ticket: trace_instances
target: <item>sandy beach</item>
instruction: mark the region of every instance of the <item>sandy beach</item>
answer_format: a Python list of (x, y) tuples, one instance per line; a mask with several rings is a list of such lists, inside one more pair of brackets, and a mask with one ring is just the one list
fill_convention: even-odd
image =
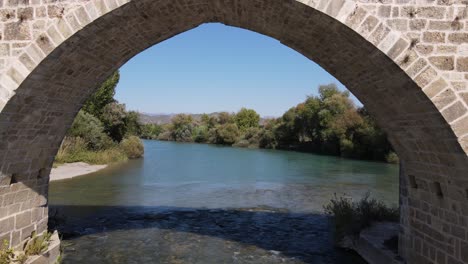
[(55, 181), (59, 180), (70, 179), (79, 176), (84, 175), (98, 171), (107, 167), (107, 165), (92, 165), (82, 162), (75, 162), (77, 163), (72, 163), (64, 164), (52, 169), (50, 175), (50, 181)]

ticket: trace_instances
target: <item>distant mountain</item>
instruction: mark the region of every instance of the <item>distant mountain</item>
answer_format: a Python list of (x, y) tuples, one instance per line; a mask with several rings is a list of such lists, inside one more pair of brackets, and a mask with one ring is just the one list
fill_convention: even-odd
[[(171, 113), (173, 114), (157, 114), (143, 113), (139, 113), (140, 117), (140, 121), (144, 124), (157, 124), (162, 125), (170, 123), (172, 119), (177, 114)], [(191, 115), (193, 119), (198, 121), (202, 119), (201, 118), (202, 114), (191, 114), (187, 113), (187, 115)], [(275, 117), (262, 117), (260, 120), (260, 124), (262, 125), (266, 119), (271, 119)], [(216, 116), (220, 113), (216, 112), (208, 114), (210, 116)]]
[(175, 116), (175, 114), (155, 114), (139, 113), (140, 122), (144, 124), (158, 124), (160, 125), (170, 123), (173, 116)]
[[(140, 113), (140, 121), (144, 124), (157, 124), (161, 125), (170, 123), (172, 118), (178, 114), (158, 114)], [(193, 114), (187, 113), (187, 115), (191, 115), (194, 120), (201, 120), (201, 118), (202, 114)], [(209, 116), (216, 116), (219, 114), (217, 113), (210, 113)]]

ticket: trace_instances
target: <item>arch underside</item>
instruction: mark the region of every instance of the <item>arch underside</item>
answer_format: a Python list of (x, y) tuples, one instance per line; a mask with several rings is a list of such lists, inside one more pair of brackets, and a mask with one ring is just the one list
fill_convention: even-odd
[[(405, 174), (416, 176), (421, 190), (411, 193), (416, 197), (423, 197), (434, 203), (456, 204), (463, 208), (464, 186), (468, 185), (468, 159), (450, 126), (432, 102), (415, 82), (390, 58), (356, 32), (332, 17), (296, 1), (264, 0), (260, 1), (244, 0), (235, 1), (217, 0), (188, 0), (184, 1), (162, 0), (158, 1), (142, 0), (127, 3), (90, 23), (54, 49), (29, 75), (21, 84), (0, 114), (0, 145), (1, 171), (3, 175), (17, 174), (23, 182), (41, 194), (47, 194), (47, 181), (38, 182), (37, 171), (43, 168), (50, 169), (60, 143), (78, 111), (87, 98), (107, 77), (135, 55), (148, 48), (167, 39), (205, 23), (217, 22), (254, 31), (272, 37), (317, 63), (343, 83), (366, 107), (386, 132), (405, 166)], [(433, 181), (441, 182), (448, 199), (442, 202), (429, 195), (430, 185)], [(403, 204), (407, 203), (408, 190), (403, 182), (402, 192)], [(409, 226), (408, 220), (402, 219), (403, 226)]]

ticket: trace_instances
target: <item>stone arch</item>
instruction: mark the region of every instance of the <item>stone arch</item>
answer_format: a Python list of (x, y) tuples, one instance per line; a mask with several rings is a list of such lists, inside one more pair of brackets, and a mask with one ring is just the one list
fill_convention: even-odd
[[(362, 101), (388, 134), (404, 165), (400, 195), (401, 217), (400, 253), (409, 261), (431, 260), (431, 256), (425, 256), (418, 244), (434, 250), (443, 248), (444, 257), (468, 262), (459, 252), (462, 245), (468, 246), (468, 229), (461, 224), (468, 221), (467, 195), (468, 191), (468, 128), (467, 103), (463, 101), (460, 94), (454, 92), (454, 85), (441, 70), (448, 62), (424, 56), (410, 35), (396, 30), (384, 12), (394, 12), (391, 5), (373, 7), (350, 0), (315, 1), (295, 0), (280, 1), (274, 0), (158, 0), (91, 0), (77, 3), (51, 22), (18, 56), (11, 58), (7, 69), (0, 77), (0, 150), (2, 182), (14, 175), (17, 182), (2, 189), (11, 197), (11, 204), (4, 205), (1, 209), (20, 204), (19, 210), (6, 213), (3, 221), (14, 222), (26, 215), (30, 220), (26, 226), (16, 226), (7, 234), (14, 245), (25, 239), (24, 229), (44, 230), (47, 219), (47, 177), (37, 177), (48, 173), (63, 136), (86, 99), (106, 77), (139, 52), (166, 39), (204, 23), (217, 22), (251, 30), (274, 38), (319, 64), (343, 83)], [(457, 219), (454, 224), (463, 235), (456, 236), (443, 228), (449, 217)], [(16, 200), (18, 189), (31, 189), (23, 200)], [(445, 195), (443, 199), (430, 188), (437, 182)], [(438, 212), (430, 214), (423, 208), (429, 208)], [(410, 7), (398, 9), (412, 12)]]

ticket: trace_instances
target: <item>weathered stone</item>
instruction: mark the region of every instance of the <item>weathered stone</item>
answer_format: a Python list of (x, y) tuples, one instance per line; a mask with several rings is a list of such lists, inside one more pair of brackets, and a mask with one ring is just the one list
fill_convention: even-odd
[(51, 18), (62, 18), (64, 15), (65, 11), (64, 7), (56, 5), (50, 5), (48, 6), (47, 7), (47, 15)]
[(31, 224), (31, 211), (26, 211), (26, 212), (19, 214), (15, 216), (15, 228), (17, 229), (21, 229)]
[(413, 19), (409, 21), (409, 26), (411, 30), (418, 31), (422, 30), (426, 27), (427, 21), (428, 20), (420, 19)]
[(439, 69), (442, 70), (449, 71), (454, 69), (454, 57), (450, 56), (433, 56), (435, 57), (430, 57), (429, 60), (431, 63)]
[(14, 221), (14, 217), (12, 217), (2, 220), (0, 220), (0, 234), (6, 233), (12, 229), (13, 229)]
[(433, 52), (434, 49), (433, 46), (429, 45), (416, 45), (416, 50), (420, 53), (424, 55), (427, 55)]
[(25, 22), (21, 21), (17, 21), (19, 22), (15, 22), (7, 23), (3, 26), (5, 27), (4, 32), (4, 39), (7, 40), (29, 40), (31, 39), (31, 35), (29, 29), (29, 25)]
[(457, 58), (457, 71), (464, 72), (468, 72), (468, 57), (459, 57), (461, 58)]
[[(443, 111), (442, 112), (443, 116), (445, 117), (448, 122), (451, 122), (462, 116), (467, 112), (466, 108), (462, 102), (459, 101), (454, 104), (448, 107)], [(453, 222), (457, 223), (456, 221)]]
[(438, 95), (433, 99), (434, 103), (438, 109), (441, 109), (448, 105), (456, 100), (457, 97), (456, 96), (454, 92), (450, 89), (446, 89), (445, 91)]
[(18, 11), (18, 18), (20, 21), (29, 20), (33, 19), (34, 17), (34, 8), (30, 7), (26, 7), (28, 8), (19, 8)]
[(437, 71), (436, 71), (431, 67), (429, 66), (424, 70), (415, 78), (415, 82), (421, 87), (425, 87), (427, 85), (435, 79), (437, 75)]
[(468, 43), (468, 33), (452, 33), (448, 35), (448, 40), (453, 43), (459, 44), (464, 43)]
[(461, 257), (462, 261), (465, 261), (463, 262), (468, 263), (468, 243), (466, 242), (462, 242), (461, 244), (461, 248), (460, 253), (461, 251)]
[(445, 33), (441, 32), (424, 32), (423, 35), (423, 39), (425, 42), (432, 43), (444, 43), (445, 41)]

